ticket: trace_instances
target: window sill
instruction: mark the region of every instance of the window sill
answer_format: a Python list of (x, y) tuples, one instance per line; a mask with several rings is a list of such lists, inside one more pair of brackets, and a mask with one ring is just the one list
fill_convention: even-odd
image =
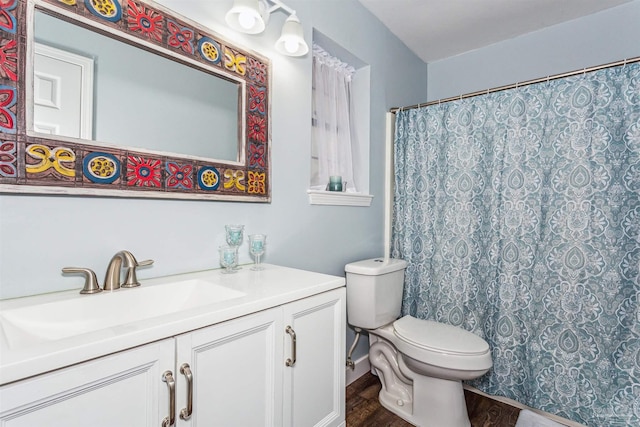
[(308, 190), (309, 202), (312, 205), (331, 205), (354, 206), (361, 206), (366, 207), (370, 206), (373, 198), (373, 195), (343, 192), (336, 192), (313, 190)]

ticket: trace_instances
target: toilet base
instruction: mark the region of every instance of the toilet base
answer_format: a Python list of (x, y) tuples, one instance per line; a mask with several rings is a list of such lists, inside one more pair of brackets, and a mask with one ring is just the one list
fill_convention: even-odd
[(379, 400), (382, 406), (410, 423), (420, 427), (471, 427), (469, 420), (461, 381), (456, 381), (427, 377), (422, 377), (413, 382), (413, 401), (405, 403), (398, 399), (393, 394), (382, 388), (379, 394)]
[[(460, 380), (444, 379), (417, 374), (407, 366), (405, 359), (390, 342), (376, 335), (371, 345), (369, 355), (370, 361), (382, 384), (382, 388), (379, 394), (379, 400), (382, 406), (410, 423), (420, 427), (470, 427), (462, 383)], [(409, 364), (413, 364), (413, 360), (409, 359)]]

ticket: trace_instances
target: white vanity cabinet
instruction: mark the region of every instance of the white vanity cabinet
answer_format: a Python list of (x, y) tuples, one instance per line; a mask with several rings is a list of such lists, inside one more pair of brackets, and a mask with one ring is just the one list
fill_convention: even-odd
[[(184, 362), (189, 365), (193, 378), (193, 413), (189, 420), (178, 419), (177, 426), (219, 426), (223, 427), (268, 426), (339, 426), (344, 424), (345, 416), (344, 397), (345, 347), (345, 291), (341, 288), (297, 301), (252, 315), (209, 327), (177, 337), (178, 370)], [(188, 383), (184, 375), (178, 374), (178, 413), (187, 407)]]
[[(292, 367), (286, 367), (286, 362), (282, 364), (284, 370), (283, 401), (283, 426), (288, 427), (315, 426), (336, 426), (345, 425), (345, 339), (346, 323), (345, 288), (339, 289), (283, 306), (285, 323), (284, 328), (291, 326), (296, 335), (296, 360)], [(285, 359), (292, 358), (291, 335), (285, 337)]]
[(8, 427), (76, 427), (101, 426), (159, 427), (167, 413), (168, 389), (162, 380), (163, 373), (174, 364), (174, 343), (172, 338), (121, 352), (0, 387), (0, 425)]
[(185, 376), (178, 371), (185, 362), (189, 365), (193, 379), (193, 413), (187, 421), (177, 415), (177, 426), (280, 426), (282, 416), (281, 385), (282, 345), (281, 308), (278, 307), (178, 336), (176, 340), (178, 381), (177, 410), (178, 414), (188, 407), (189, 386)]
[[(345, 350), (345, 291), (342, 287), (134, 348), (12, 383), (0, 387), (0, 425), (11, 427), (87, 427), (116, 426), (120, 427), (167, 426), (162, 422), (169, 414), (171, 402), (175, 404), (175, 426), (240, 427), (267, 426), (343, 426), (345, 418), (344, 396)], [(170, 399), (169, 383), (162, 380), (168, 370), (174, 379), (174, 399)], [(188, 414), (190, 393), (192, 414)]]

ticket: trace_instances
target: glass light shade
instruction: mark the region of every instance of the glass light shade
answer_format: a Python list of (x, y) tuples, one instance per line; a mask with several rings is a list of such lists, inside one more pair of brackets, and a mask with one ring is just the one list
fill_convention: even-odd
[(276, 41), (275, 48), (279, 53), (290, 56), (303, 56), (310, 50), (304, 39), (302, 26), (299, 20), (295, 14), (293, 14), (288, 17), (283, 26), (280, 38)]
[(226, 23), (233, 29), (237, 31), (249, 34), (254, 34), (261, 33), (265, 29), (269, 16), (268, 6), (264, 0), (234, 0), (234, 5), (225, 16)]

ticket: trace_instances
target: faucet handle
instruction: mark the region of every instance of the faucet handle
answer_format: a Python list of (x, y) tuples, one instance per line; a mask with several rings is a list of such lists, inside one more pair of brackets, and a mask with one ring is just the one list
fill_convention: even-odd
[(132, 265), (128, 266), (126, 273), (125, 280), (120, 287), (127, 288), (141, 286), (137, 278), (136, 271), (137, 266), (147, 266), (153, 264), (154, 261), (150, 259), (149, 260), (139, 261), (135, 260), (134, 256)]
[(79, 273), (84, 275), (85, 279), (84, 287), (80, 292), (80, 294), (89, 294), (98, 293), (102, 291), (102, 290), (99, 286), (95, 272), (88, 268), (72, 267), (66, 267), (62, 268), (62, 273)]

